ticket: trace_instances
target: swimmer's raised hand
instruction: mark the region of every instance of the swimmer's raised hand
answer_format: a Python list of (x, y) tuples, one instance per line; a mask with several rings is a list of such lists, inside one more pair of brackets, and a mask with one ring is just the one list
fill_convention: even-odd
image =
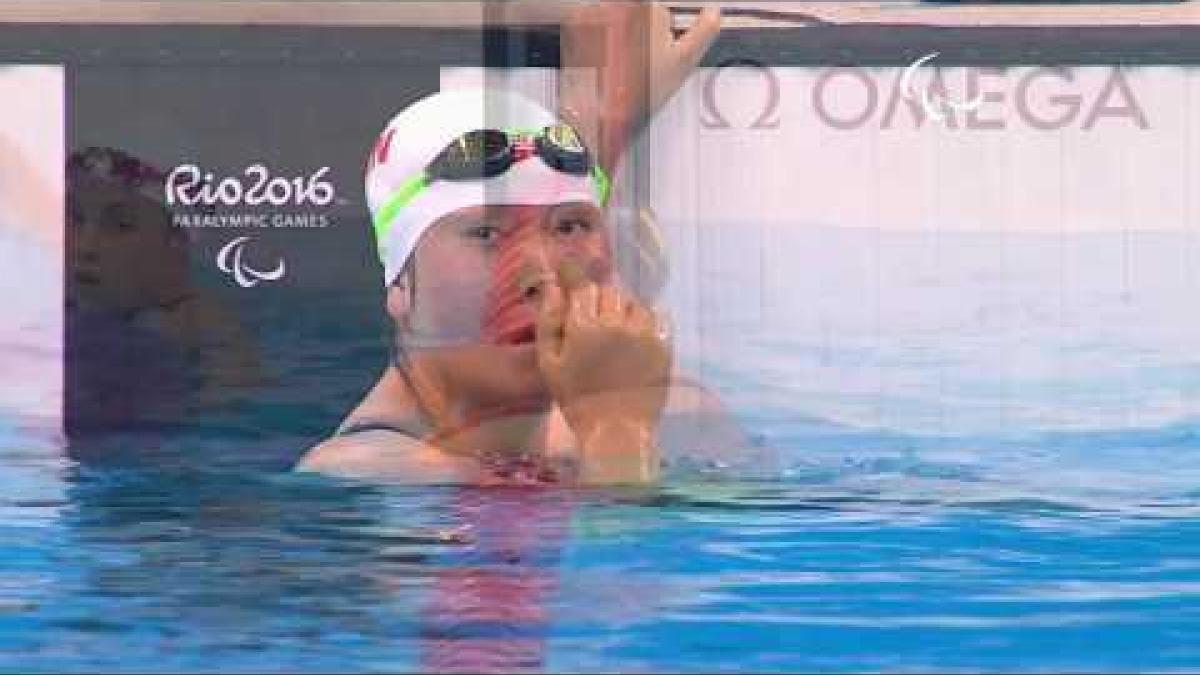
[(566, 281), (562, 287), (551, 283), (542, 302), (537, 329), (538, 362), (544, 377), (579, 444), (582, 481), (595, 484), (646, 482), (655, 479), (659, 462), (653, 439), (666, 399), (671, 369), (671, 349), (662, 323), (652, 311), (613, 287)]
[(673, 34), (671, 13), (665, 5), (644, 0), (585, 2), (569, 11), (562, 25), (562, 76), (560, 94), (563, 115), (584, 132), (590, 147), (598, 148), (601, 166), (614, 171), (620, 155), (639, 131), (678, 90), (718, 36), (721, 26), (719, 5), (709, 4), (687, 30), (678, 38)]

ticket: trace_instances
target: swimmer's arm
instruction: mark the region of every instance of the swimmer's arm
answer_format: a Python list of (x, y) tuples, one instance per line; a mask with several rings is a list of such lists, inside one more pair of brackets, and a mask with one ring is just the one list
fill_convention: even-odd
[(673, 35), (670, 9), (658, 2), (603, 2), (584, 2), (569, 12), (563, 21), (561, 35), (562, 68), (559, 89), (560, 115), (582, 133), (588, 146), (597, 152), (599, 165), (612, 176), (624, 153), (661, 107), (672, 98), (715, 40), (720, 30), (720, 11), (717, 5), (706, 5), (702, 13), (683, 35), (677, 38)]
[(241, 325), (239, 318), (228, 308), (220, 304), (206, 293), (198, 290), (176, 310), (163, 316), (164, 327), (203, 369), (205, 389), (202, 396), (215, 402), (222, 400), (230, 387), (246, 387), (261, 385), (266, 379), (258, 351)]
[(659, 459), (653, 425), (634, 419), (614, 418), (600, 421), (579, 434), (579, 482), (587, 485), (648, 484), (658, 480)]
[(656, 423), (614, 416), (600, 420), (581, 431), (579, 436), (580, 460), (580, 482), (593, 485), (616, 484), (643, 484), (656, 482), (659, 478), (659, 467), (664, 456), (680, 455), (718, 465), (749, 458), (748, 452), (757, 452), (748, 436), (716, 394), (693, 378), (676, 376), (668, 390), (665, 407)]
[(310, 472), (345, 478), (360, 479), (405, 484), (459, 484), (472, 482), (478, 478), (478, 468), (474, 463), (456, 458), (433, 446), (402, 434), (382, 430), (358, 432), (352, 436), (332, 438), (309, 450), (293, 470), (303, 472)]

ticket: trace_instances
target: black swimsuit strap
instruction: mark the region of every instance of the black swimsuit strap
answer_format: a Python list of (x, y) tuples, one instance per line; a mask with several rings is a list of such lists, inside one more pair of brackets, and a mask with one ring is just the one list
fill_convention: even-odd
[(388, 422), (369, 420), (364, 420), (351, 423), (336, 433), (334, 437), (339, 437), (371, 431), (388, 431), (403, 434), (418, 439), (424, 436), (424, 431), (415, 424), (400, 424)]

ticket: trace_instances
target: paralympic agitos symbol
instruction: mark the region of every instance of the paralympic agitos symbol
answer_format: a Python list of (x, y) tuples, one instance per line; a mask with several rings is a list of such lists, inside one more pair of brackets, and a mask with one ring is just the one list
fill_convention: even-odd
[[(939, 122), (945, 121), (948, 114), (955, 112), (971, 112), (977, 110), (984, 102), (984, 94), (980, 93), (970, 101), (963, 102), (955, 101), (944, 95), (936, 95), (931, 91), (931, 87), (925, 87), (921, 92), (919, 101), (927, 116)], [(913, 90), (913, 78), (917, 70), (921, 68), (925, 63), (931, 61), (938, 56), (938, 51), (927, 54), (911, 64), (905, 69), (901, 78), (901, 92), (905, 99), (911, 101), (918, 99)]]
[(283, 278), (286, 272), (286, 262), (281, 258), (278, 262), (276, 268), (271, 271), (262, 271), (251, 268), (243, 259), (243, 250), (252, 237), (240, 236), (227, 243), (219, 252), (217, 258), (217, 265), (220, 270), (232, 276), (238, 285), (244, 288), (250, 288), (256, 286), (262, 281), (277, 281)]
[(767, 96), (762, 109), (755, 121), (750, 125), (749, 129), (774, 129), (779, 127), (778, 107), (780, 100), (780, 83), (774, 71), (763, 63), (754, 59), (746, 58), (733, 58), (722, 63), (709, 71), (703, 85), (702, 96), (704, 114), (701, 118), (702, 127), (713, 129), (728, 129), (732, 126), (718, 107), (716, 93), (716, 84), (721, 72), (730, 67), (749, 67), (758, 70), (765, 84)]

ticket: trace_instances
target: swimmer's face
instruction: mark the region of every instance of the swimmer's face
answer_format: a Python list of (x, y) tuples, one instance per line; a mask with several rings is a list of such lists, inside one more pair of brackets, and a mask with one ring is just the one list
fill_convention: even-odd
[(158, 203), (113, 181), (91, 177), (83, 177), (71, 185), (68, 215), (72, 236), (68, 237), (72, 275), (71, 286), (79, 300), (113, 310), (132, 310), (154, 305), (162, 299), (177, 296), (186, 280), (186, 250), (182, 234), (172, 229), (167, 212)]
[(442, 361), (442, 377), (455, 380), (455, 384), (484, 396), (539, 396), (544, 388), (537, 367), (534, 346), (537, 312), (547, 284), (556, 283), (558, 272), (565, 268), (596, 283), (609, 283), (612, 273), (609, 239), (602, 211), (590, 203), (580, 202), (549, 206), (484, 206), (461, 209), (441, 218), (422, 238), (412, 260), (412, 275), (398, 287), (392, 288), (389, 304), (403, 334), (405, 325), (419, 335), (435, 335), (446, 348), (428, 351)]

